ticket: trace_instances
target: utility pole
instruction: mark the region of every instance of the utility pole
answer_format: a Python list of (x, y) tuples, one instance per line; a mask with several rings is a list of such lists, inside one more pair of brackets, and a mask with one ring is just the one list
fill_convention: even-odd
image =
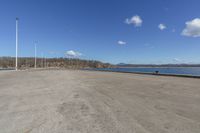
[(15, 69), (17, 72), (18, 68), (18, 24), (19, 18), (16, 18), (16, 56)]
[(35, 70), (37, 67), (37, 44), (35, 42)]

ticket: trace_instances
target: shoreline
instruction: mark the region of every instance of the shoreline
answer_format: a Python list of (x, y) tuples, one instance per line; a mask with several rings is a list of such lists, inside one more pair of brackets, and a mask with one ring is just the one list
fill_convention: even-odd
[[(196, 78), (200, 79), (200, 76), (196, 75), (198, 76), (193, 75), (181, 74), (175, 74), (165, 73), (161, 73), (145, 72), (132, 72), (122, 71), (106, 70), (98, 70), (92, 69), (88, 68), (90, 69), (73, 69), (76, 70), (91, 71), (110, 72), (123, 73), (138, 74), (150, 75), (159, 76), (167, 76), (176, 77), (191, 78)], [(18, 71), (38, 70), (56, 70), (54, 69), (61, 70), (74, 70), (72, 69), (66, 69), (53, 67), (51, 68), (39, 68), (35, 69), (33, 68), (29, 69), (25, 69), (19, 70)], [(1, 72), (15, 71), (15, 69), (0, 69), (0, 73)], [(133, 68), (157, 68), (155, 67), (130, 67)], [(176, 67), (156, 67), (159, 68), (178, 68)], [(188, 68), (186, 67), (181, 67), (184, 68)], [(128, 67), (124, 67), (122, 68), (126, 68)]]
[(161, 73), (155, 74), (157, 73), (147, 72), (133, 72), (119, 71), (106, 70), (102, 70), (88, 69), (80, 69), (82, 70), (91, 71), (110, 72), (123, 73), (138, 74), (150, 75), (161, 76), (169, 76), (176, 77), (191, 78), (196, 78), (200, 79), (200, 76), (189, 75), (181, 74), (175, 74)]
[(137, 66), (139, 67), (136, 66), (134, 67), (115, 67), (118, 68), (193, 68), (200, 67), (200, 66), (154, 66), (156, 67), (150, 66)]

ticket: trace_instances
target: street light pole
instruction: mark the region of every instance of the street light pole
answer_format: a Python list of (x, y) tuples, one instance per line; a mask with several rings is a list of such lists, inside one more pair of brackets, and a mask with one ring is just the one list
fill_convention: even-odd
[(37, 44), (35, 42), (35, 70), (37, 67)]
[(42, 55), (41, 60), (41, 68), (45, 67), (44, 66), (44, 55), (45, 54), (41, 53), (41, 57)]
[(17, 72), (18, 68), (18, 20), (20, 19), (16, 18), (16, 56), (15, 69)]
[(45, 69), (47, 67), (46, 56), (45, 57)]

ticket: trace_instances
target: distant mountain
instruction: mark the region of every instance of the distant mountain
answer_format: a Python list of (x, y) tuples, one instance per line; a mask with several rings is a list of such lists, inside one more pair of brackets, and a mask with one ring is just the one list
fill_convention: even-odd
[(124, 63), (120, 63), (116, 65), (118, 66), (129, 65), (125, 63)]
[(132, 64), (120, 63), (115, 66), (120, 67), (200, 67), (200, 64), (158, 64), (160, 65), (154, 64)]

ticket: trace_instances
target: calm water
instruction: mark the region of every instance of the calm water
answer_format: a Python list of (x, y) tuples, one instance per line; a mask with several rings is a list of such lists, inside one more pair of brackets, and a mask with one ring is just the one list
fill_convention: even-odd
[[(140, 72), (155, 73), (155, 71), (159, 71), (159, 73), (164, 74), (172, 74), (185, 75), (200, 76), (200, 67), (172, 67), (168, 68), (99, 68), (94, 70), (98, 70), (112, 71), (121, 72)], [(12, 69), (4, 69), (0, 68), (0, 72), (2, 70), (15, 70), (11, 68)]]
[(2, 70), (14, 70), (14, 68), (5, 68), (7, 69), (3, 68), (0, 68), (0, 72)]
[(110, 71), (108, 70), (112, 71), (125, 72), (142, 72), (155, 73), (155, 71), (159, 71), (159, 73), (164, 74), (171, 74), (186, 75), (200, 76), (200, 67), (172, 67), (170, 68), (111, 68), (95, 69), (98, 70), (105, 70)]

